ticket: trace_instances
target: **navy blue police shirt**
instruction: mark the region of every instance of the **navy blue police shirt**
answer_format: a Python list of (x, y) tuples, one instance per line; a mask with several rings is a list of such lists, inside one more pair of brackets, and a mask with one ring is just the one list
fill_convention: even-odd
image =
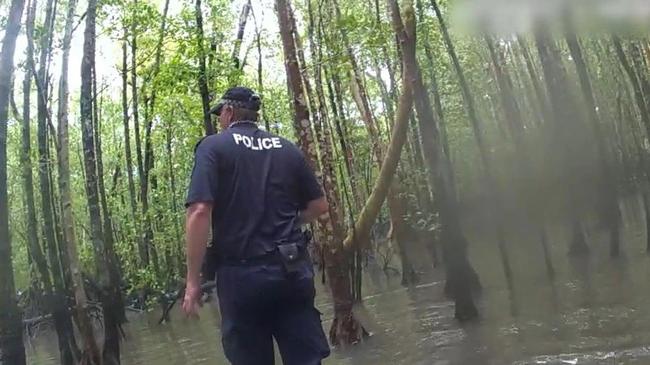
[(297, 219), (299, 211), (305, 209), (308, 202), (324, 196), (322, 190), (314, 174), (300, 150), (292, 142), (260, 129), (253, 122), (235, 122), (231, 127), (217, 134), (206, 137), (198, 145), (195, 151), (195, 162), (185, 206), (200, 202), (212, 203), (213, 251), (221, 257), (228, 259), (246, 259), (264, 255), (275, 250), (277, 245), (289, 241), (298, 240), (303, 236)]

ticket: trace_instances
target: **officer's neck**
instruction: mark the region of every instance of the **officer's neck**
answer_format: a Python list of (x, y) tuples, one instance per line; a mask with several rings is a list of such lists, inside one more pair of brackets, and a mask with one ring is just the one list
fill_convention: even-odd
[(241, 126), (248, 126), (257, 127), (257, 123), (255, 121), (245, 120), (240, 120), (238, 121), (234, 121), (229, 124), (227, 128), (231, 128)]

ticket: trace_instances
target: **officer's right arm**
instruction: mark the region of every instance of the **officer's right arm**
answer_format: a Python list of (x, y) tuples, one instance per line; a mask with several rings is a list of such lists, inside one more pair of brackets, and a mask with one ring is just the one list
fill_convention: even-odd
[(209, 235), (209, 229), (213, 205), (215, 200), (214, 193), (218, 184), (217, 173), (217, 161), (214, 149), (205, 140), (197, 146), (195, 153), (195, 161), (186, 202), (187, 211), (186, 224), (187, 268), (187, 286), (198, 286), (201, 266), (205, 253)]

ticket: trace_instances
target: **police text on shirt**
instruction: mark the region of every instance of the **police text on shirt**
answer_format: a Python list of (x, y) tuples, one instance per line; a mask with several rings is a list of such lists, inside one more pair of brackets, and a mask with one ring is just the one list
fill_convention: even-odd
[(249, 149), (254, 150), (261, 150), (278, 149), (283, 147), (280, 138), (276, 137), (268, 138), (254, 138), (236, 133), (232, 133), (234, 141), (237, 145), (242, 144)]

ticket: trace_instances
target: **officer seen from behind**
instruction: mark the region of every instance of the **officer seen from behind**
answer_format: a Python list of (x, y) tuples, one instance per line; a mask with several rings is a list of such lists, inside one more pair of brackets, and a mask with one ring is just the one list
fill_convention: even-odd
[[(289, 141), (258, 128), (257, 121), (261, 100), (251, 89), (236, 86), (228, 90), (211, 112), (218, 116), (221, 132), (204, 138), (196, 147), (194, 165), (186, 203), (187, 279), (183, 310), (189, 316), (198, 316), (200, 296), (200, 272), (204, 258), (216, 267), (217, 291), (222, 319), (222, 343), (227, 358), (233, 365), (265, 365), (274, 363), (273, 337), (277, 342), (284, 365), (316, 365), (329, 355), (329, 348), (321, 325), (320, 314), (314, 306), (313, 266), (307, 252), (307, 240), (301, 229), (302, 225), (313, 221), (328, 210), (327, 202), (313, 173), (300, 150)], [(206, 243), (209, 239), (210, 223), (213, 231), (212, 248), (206, 253)]]

